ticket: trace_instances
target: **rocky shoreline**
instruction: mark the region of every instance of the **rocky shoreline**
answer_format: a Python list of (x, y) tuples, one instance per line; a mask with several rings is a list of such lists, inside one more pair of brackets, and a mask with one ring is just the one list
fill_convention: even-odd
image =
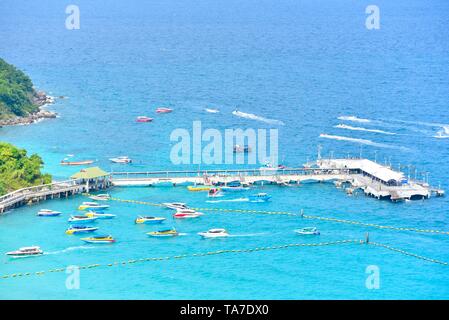
[(34, 105), (38, 106), (38, 110), (26, 116), (20, 117), (13, 117), (9, 119), (0, 120), (0, 126), (28, 125), (39, 121), (43, 119), (57, 118), (57, 113), (50, 111), (45, 109), (45, 106), (55, 103), (55, 99), (42, 91), (37, 91), (32, 99)]

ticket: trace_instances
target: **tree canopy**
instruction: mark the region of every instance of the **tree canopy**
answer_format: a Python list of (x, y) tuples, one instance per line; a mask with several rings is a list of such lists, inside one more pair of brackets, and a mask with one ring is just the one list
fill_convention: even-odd
[(37, 110), (37, 106), (33, 104), (32, 100), (34, 93), (33, 85), (31, 79), (24, 73), (12, 65), (0, 58), (0, 119), (15, 116), (23, 116)]
[(41, 169), (43, 165), (43, 161), (38, 155), (34, 154), (30, 156), (27, 156), (27, 151), (23, 149), (19, 149), (12, 145), (4, 142), (0, 142), (0, 195), (22, 188), (42, 184), (51, 183), (52, 179), (51, 175), (41, 173)]

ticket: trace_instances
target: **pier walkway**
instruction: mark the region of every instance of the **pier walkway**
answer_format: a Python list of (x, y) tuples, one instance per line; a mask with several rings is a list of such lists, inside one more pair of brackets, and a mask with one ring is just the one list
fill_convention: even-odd
[(344, 169), (312, 169), (302, 168), (274, 169), (268, 168), (266, 169), (217, 170), (181, 171), (164, 171), (142, 172), (115, 172), (111, 173), (111, 180), (113, 185), (118, 186), (146, 186), (169, 185), (223, 185), (235, 182), (239, 182), (243, 184), (262, 184), (266, 183), (283, 184), (299, 183), (309, 181), (313, 181), (317, 182), (349, 179), (348, 170)]
[(444, 190), (433, 188), (426, 182), (407, 179), (402, 172), (395, 171), (391, 168), (366, 159), (320, 159), (310, 165), (302, 168), (272, 168), (217, 170), (167, 171), (135, 172), (116, 172), (108, 173), (97, 167), (87, 168), (72, 176), (71, 180), (33, 187), (21, 189), (0, 197), (0, 214), (8, 210), (19, 206), (57, 197), (65, 197), (93, 190), (106, 189), (111, 186), (128, 187), (194, 185), (216, 186), (236, 184), (251, 185), (261, 185), (265, 184), (288, 185), (312, 182), (322, 182), (333, 181), (337, 187), (345, 187), (347, 193), (351, 194), (357, 190), (361, 190), (367, 195), (380, 199), (388, 199), (394, 201), (429, 198), (433, 194), (440, 196), (444, 195)]

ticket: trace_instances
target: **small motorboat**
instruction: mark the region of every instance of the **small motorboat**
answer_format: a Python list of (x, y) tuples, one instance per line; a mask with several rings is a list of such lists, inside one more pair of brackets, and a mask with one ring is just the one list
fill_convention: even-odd
[(119, 156), (121, 157), (111, 158), (109, 159), (111, 162), (121, 164), (125, 164), (132, 163), (132, 159), (131, 159), (127, 156)]
[(209, 108), (205, 108), (205, 111), (211, 113), (218, 113), (221, 112), (217, 109)]
[(109, 198), (111, 198), (109, 194), (97, 194), (99, 195), (95, 195), (88, 197), (92, 200), (97, 201), (107, 201), (111, 199)]
[(229, 236), (228, 232), (224, 229), (211, 229), (206, 232), (201, 232), (197, 234), (204, 238), (214, 238), (227, 237)]
[(68, 222), (84, 223), (88, 223), (93, 222), (98, 219), (97, 217), (79, 216), (73, 216), (73, 215), (69, 218)]
[(86, 213), (85, 216), (90, 217), (97, 217), (99, 219), (111, 219), (116, 217), (117, 216), (113, 214), (109, 214), (101, 212), (90, 211)]
[(156, 113), (170, 113), (174, 110), (173, 109), (164, 107), (160, 107), (156, 109)]
[(224, 186), (220, 187), (221, 190), (227, 192), (239, 192), (249, 190), (249, 187), (248, 187), (241, 185), (239, 186)]
[(136, 118), (136, 122), (143, 123), (147, 123), (153, 121), (153, 118), (152, 118), (145, 116), (139, 116)]
[(259, 194), (251, 195), (248, 198), (250, 202), (265, 202), (270, 200), (271, 198), (271, 196), (266, 193), (257, 193)]
[(78, 208), (78, 210), (86, 210), (86, 209), (98, 211), (104, 210), (109, 208), (111, 206), (107, 205), (102, 205), (98, 203), (94, 202), (83, 202)]
[(28, 247), (23, 247), (15, 251), (8, 252), (5, 254), (14, 258), (26, 257), (42, 255), (43, 253), (43, 251), (37, 246), (32, 246)]
[(188, 206), (184, 203), (179, 203), (176, 202), (172, 203), (163, 203), (161, 204), (170, 209), (178, 210), (179, 209), (188, 209)]
[(98, 228), (98, 227), (83, 226), (77, 225), (73, 225), (75, 226), (70, 226), (65, 232), (66, 234), (71, 235), (81, 233), (86, 233), (93, 232), (99, 229)]
[(303, 228), (294, 230), (295, 233), (302, 235), (320, 235), (320, 233), (316, 227), (307, 227)]
[(62, 212), (50, 210), (48, 209), (41, 209), (37, 214), (37, 216), (41, 216), (48, 217), (58, 216), (62, 214)]
[(153, 224), (162, 223), (162, 222), (167, 219), (162, 217), (144, 216), (138, 216), (135, 221), (136, 224)]
[(203, 215), (203, 213), (195, 211), (195, 210), (188, 209), (184, 209), (182, 210), (178, 210), (173, 216), (174, 218), (181, 219), (195, 218), (199, 217)]
[(236, 153), (248, 153), (252, 151), (250, 150), (252, 150), (250, 146), (246, 145), (243, 146), (239, 145), (235, 145), (233, 148), (233, 152)]
[(94, 160), (75, 161), (74, 161), (61, 160), (60, 165), (73, 166), (88, 165), (94, 163)]
[(213, 188), (208, 191), (208, 197), (218, 197), (223, 195), (220, 189), (221, 188)]
[(98, 236), (83, 238), (81, 238), (81, 240), (87, 243), (95, 243), (104, 244), (113, 243), (117, 241), (110, 235), (101, 235), (103, 236)]
[(179, 234), (176, 230), (176, 229), (172, 228), (174, 229), (168, 229), (157, 231), (150, 232), (146, 233), (148, 235), (152, 237), (171, 237), (178, 236)]
[(187, 186), (187, 189), (190, 191), (208, 191), (212, 188), (214, 187), (211, 186)]

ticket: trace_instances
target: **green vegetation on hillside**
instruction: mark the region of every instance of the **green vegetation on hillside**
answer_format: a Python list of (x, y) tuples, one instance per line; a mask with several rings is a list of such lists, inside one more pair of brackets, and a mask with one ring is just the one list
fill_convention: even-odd
[(41, 169), (43, 162), (39, 156), (35, 154), (28, 156), (26, 150), (20, 149), (10, 144), (4, 142), (0, 142), (0, 195), (22, 188), (42, 184), (51, 183), (52, 177), (48, 174), (42, 174)]
[(4, 60), (0, 58), (0, 119), (8, 118), (12, 116), (24, 116), (37, 110), (37, 106), (33, 104), (32, 99), (34, 95), (33, 85), (31, 79), (25, 74), (12, 65), (8, 64)]

